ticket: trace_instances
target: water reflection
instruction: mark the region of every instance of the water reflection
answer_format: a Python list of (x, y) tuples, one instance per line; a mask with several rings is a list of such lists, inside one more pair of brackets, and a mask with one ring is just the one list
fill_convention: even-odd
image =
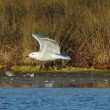
[(9, 75), (8, 77), (5, 73), (0, 75), (0, 87), (21, 87), (28, 88), (32, 87), (36, 88), (47, 87), (47, 88), (52, 87), (57, 87), (55, 88), (63, 87), (61, 88), (66, 87), (72, 87), (76, 88), (74, 87), (81, 88), (88, 88), (86, 87), (91, 88), (92, 87), (96, 88), (94, 87), (103, 88), (109, 88), (110, 86), (110, 77), (107, 77), (93, 76), (94, 75), (90, 76), (84, 75), (76, 74), (78, 75), (74, 74), (68, 74), (70, 75), (66, 74), (42, 74), (38, 75), (40, 74), (31, 73), (26, 75), (27, 74), (14, 74), (14, 75), (9, 77)]

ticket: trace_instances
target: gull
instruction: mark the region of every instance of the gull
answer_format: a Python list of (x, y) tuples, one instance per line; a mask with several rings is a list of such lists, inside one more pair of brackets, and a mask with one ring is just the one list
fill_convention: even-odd
[(34, 73), (30, 74), (31, 79), (33, 76), (34, 78)]
[(106, 80), (105, 78), (105, 82), (108, 82), (107, 78)]
[(28, 74), (32, 79), (34, 77), (34, 73), (30, 74)]
[(70, 81), (75, 82), (74, 78), (73, 80)]
[(46, 80), (44, 82), (48, 83), (50, 81)]
[(53, 87), (53, 85), (55, 81), (50, 81), (52, 82), (48, 82), (43, 86), (48, 87)]
[(5, 74), (10, 77), (15, 75), (10, 71), (6, 71)]
[(33, 52), (28, 55), (29, 57), (40, 61), (52, 61), (57, 59), (61, 59), (70, 60), (70, 57), (66, 55), (61, 53), (60, 50), (60, 48), (57, 42), (56, 41), (49, 38), (45, 37), (38, 33), (33, 33), (32, 35), (38, 42), (40, 46), (40, 48), (38, 52)]
[[(31, 76), (29, 77), (33, 78), (35, 74), (33, 72), (32, 74), (28, 73), (27, 76)], [(25, 74), (24, 76), (26, 76)]]

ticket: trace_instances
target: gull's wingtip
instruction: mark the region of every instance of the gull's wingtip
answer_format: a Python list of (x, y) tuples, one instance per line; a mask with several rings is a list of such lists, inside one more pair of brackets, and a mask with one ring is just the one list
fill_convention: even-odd
[(64, 59), (70, 60), (72, 59), (68, 56)]

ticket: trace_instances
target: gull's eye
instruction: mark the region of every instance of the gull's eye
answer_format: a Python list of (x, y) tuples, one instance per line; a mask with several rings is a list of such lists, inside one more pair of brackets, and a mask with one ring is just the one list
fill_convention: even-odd
[(33, 53), (32, 55), (34, 55)]

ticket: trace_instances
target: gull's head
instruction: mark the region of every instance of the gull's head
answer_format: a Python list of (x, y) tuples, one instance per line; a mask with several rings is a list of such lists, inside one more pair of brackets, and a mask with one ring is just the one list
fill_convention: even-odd
[(32, 58), (36, 59), (37, 57), (37, 52), (33, 52), (28, 55), (31, 59)]

